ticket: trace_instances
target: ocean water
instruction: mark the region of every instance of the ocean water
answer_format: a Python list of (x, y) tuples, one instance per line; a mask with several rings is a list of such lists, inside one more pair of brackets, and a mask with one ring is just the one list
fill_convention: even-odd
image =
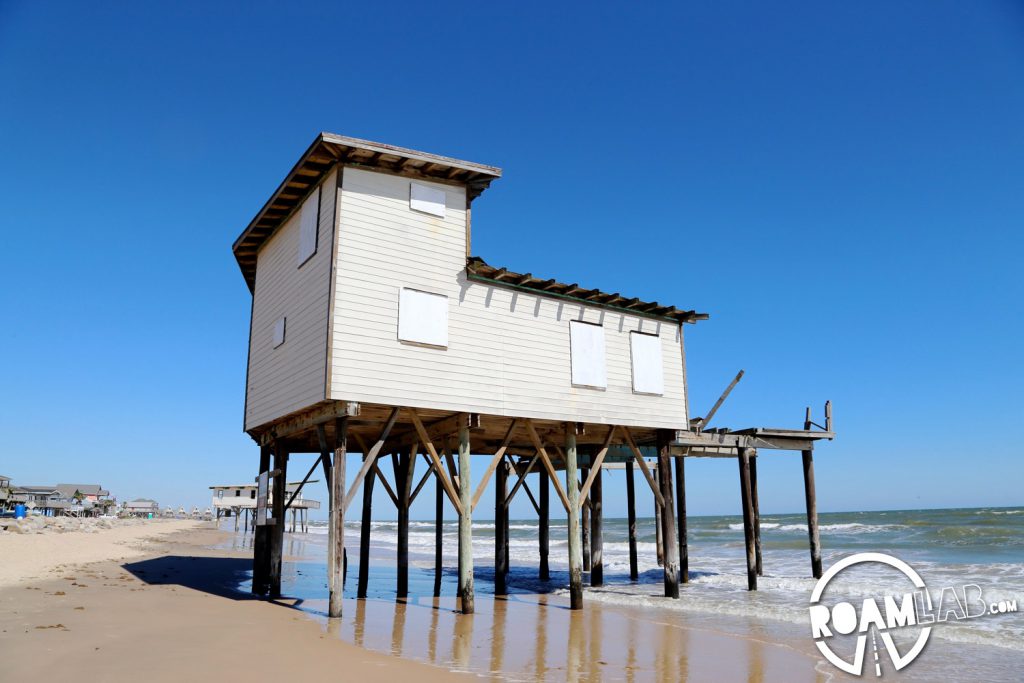
[[(824, 513), (819, 518), (824, 569), (843, 557), (858, 552), (884, 552), (905, 561), (919, 573), (934, 596), (946, 587), (978, 584), (987, 603), (1016, 599), (1019, 612), (935, 625), (927, 653), (931, 666), (915, 664), (900, 673), (900, 680), (932, 680), (943, 671), (972, 671), (972, 677), (949, 675), (946, 680), (1020, 680), (1024, 669), (1024, 508), (965, 509)], [(693, 626), (749, 633), (751, 626), (777, 640), (809, 645), (808, 599), (816, 581), (811, 576), (806, 519), (802, 514), (765, 514), (761, 521), (764, 572), (757, 592), (747, 592), (742, 523), (738, 516), (689, 517), (688, 524), (690, 581), (677, 601), (662, 598), (663, 570), (657, 565), (654, 519), (638, 519), (639, 581), (629, 581), (627, 522), (623, 519), (604, 519), (604, 587), (585, 587), (585, 601), (642, 610), (654, 621), (678, 612)], [(567, 542), (565, 520), (552, 520), (550, 538), (551, 583), (537, 581), (538, 547), (536, 520), (511, 520), (509, 593), (513, 596), (567, 594)], [(292, 578), (289, 590), (310, 598), (310, 610), (322, 609), (325, 575), (318, 567), (326, 553), (326, 524), (313, 522), (308, 533), (291, 535), (289, 552), (313, 560)], [(848, 598), (857, 605), (866, 596), (900, 595), (908, 590), (906, 579), (881, 566), (857, 566), (842, 573), (829, 587), (830, 599)], [(393, 602), (396, 522), (376, 521), (372, 530), (371, 598)], [(414, 521), (410, 525), (411, 593), (429, 595), (432, 584), (435, 523)], [(473, 552), (477, 595), (493, 592), (494, 523), (487, 521), (474, 522)], [(445, 593), (454, 594), (458, 522), (448, 520), (443, 524)], [(345, 529), (350, 567), (348, 590), (354, 589), (354, 561), (358, 556), (358, 522)]]

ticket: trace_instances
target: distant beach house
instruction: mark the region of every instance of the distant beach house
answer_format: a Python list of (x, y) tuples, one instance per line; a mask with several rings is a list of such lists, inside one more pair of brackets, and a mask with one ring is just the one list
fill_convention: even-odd
[(0, 510), (6, 509), (11, 494), (10, 483), (10, 478), (5, 476), (0, 475)]
[[(255, 523), (255, 513), (257, 506), (257, 486), (253, 484), (221, 485), (208, 487), (212, 490), (212, 509), (217, 521), (223, 516), (235, 516), (237, 529), (239, 516), (245, 515), (247, 529)], [(296, 527), (297, 520), (305, 531), (308, 527), (308, 509), (320, 509), (320, 501), (305, 498), (302, 491), (303, 482), (297, 481), (286, 484), (286, 505), (292, 516), (292, 532)], [(267, 504), (269, 508), (273, 502), (273, 496), (269, 493)], [(315, 479), (304, 483), (318, 483)]]
[(50, 516), (66, 513), (72, 505), (62, 497), (60, 491), (52, 486), (25, 485), (27, 486), (15, 486), (11, 488), (11, 501), (15, 504), (23, 504), (31, 510), (38, 511), (42, 514)]
[(149, 499), (141, 498), (126, 502), (123, 508), (123, 512), (130, 516), (137, 517), (144, 517), (150, 514), (157, 516), (159, 512), (159, 506), (156, 501)]

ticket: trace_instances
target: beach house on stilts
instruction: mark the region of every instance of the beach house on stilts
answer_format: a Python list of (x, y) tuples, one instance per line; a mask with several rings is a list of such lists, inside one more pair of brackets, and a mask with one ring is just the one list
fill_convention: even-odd
[[(471, 254), (471, 206), (501, 173), (499, 168), (337, 135), (319, 134), (233, 245), (234, 253), (252, 297), (244, 427), (260, 448), (253, 591), (279, 595), (289, 460), (298, 454), (314, 454), (305, 481), (320, 467), (329, 483), (330, 536), (328, 565), (330, 617), (341, 615), (344, 520), (358, 513), (362, 518), (357, 596), (366, 597), (372, 492), (378, 481), (398, 512), (397, 595), (408, 593), (409, 505), (431, 480), (434, 484), (437, 531), (436, 593), (440, 587), (441, 520), (447, 506), (459, 519), (458, 597), (462, 612), (473, 612), (472, 517), (490, 480), (495, 479), (495, 591), (504, 594), (508, 563), (508, 503), (523, 490), (539, 515), (539, 576), (548, 578), (550, 493), (567, 516), (570, 601), (573, 609), (582, 606), (583, 559), (581, 513), (589, 508), (590, 582), (603, 581), (601, 551), (602, 467), (626, 466), (630, 511), (634, 505), (632, 467), (638, 467), (658, 507), (664, 547), (665, 594), (678, 598), (680, 581), (688, 581), (684, 458), (735, 457), (739, 466), (749, 586), (755, 588), (760, 566), (755, 456), (760, 449), (802, 451), (813, 575), (821, 575), (811, 453), (816, 440), (832, 438), (830, 409), (824, 426), (816, 430), (808, 415), (802, 429), (709, 429), (710, 415), (692, 418), (687, 393), (683, 327), (708, 318), (695, 311), (497, 267)], [(362, 458), (357, 474), (347, 483), (344, 464), (350, 452)], [(476, 456), (485, 473), (474, 491), (469, 468)], [(390, 457), (392, 482), (386, 477), (385, 457)], [(360, 512), (351, 508), (362, 488)]]

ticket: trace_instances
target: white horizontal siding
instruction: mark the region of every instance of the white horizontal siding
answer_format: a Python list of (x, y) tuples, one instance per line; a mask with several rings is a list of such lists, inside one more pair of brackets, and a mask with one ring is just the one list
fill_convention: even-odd
[[(252, 429), (275, 419), (310, 406), (324, 399), (327, 356), (327, 326), (332, 245), (336, 212), (336, 173), (332, 172), (323, 180), (320, 198), (317, 251), (309, 260), (297, 267), (300, 232), (300, 212), (296, 212), (261, 248), (258, 254), (253, 310), (245, 421), (246, 429)], [(281, 317), (286, 318), (285, 343), (273, 349), (273, 325)]]
[[(468, 280), (465, 271), (465, 189), (435, 183), (447, 195), (444, 219), (409, 209), (409, 179), (347, 167), (343, 176), (332, 344), (330, 397), (335, 399), (569, 421), (672, 428), (685, 427), (686, 417), (680, 329), (677, 325)], [(426, 348), (397, 341), (399, 291), (403, 286), (449, 296), (449, 343), (447, 349)], [(604, 391), (571, 386), (569, 320), (601, 322), (605, 329), (608, 385)], [(633, 394), (629, 332), (638, 330), (660, 334), (666, 387), (663, 396)]]

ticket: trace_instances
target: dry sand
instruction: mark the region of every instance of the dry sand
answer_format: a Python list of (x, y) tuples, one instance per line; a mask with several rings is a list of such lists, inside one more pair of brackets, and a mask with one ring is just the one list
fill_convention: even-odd
[[(327, 676), (343, 680), (374, 681), (416, 680), (421, 683), (469, 677), (364, 649), (333, 639), (319, 623), (292, 609), (271, 602), (244, 598), (228, 586), (233, 574), (243, 573), (252, 561), (237, 553), (212, 552), (205, 549), (225, 534), (208, 528), (194, 531), (144, 547), (128, 547), (122, 544), (178, 529), (196, 527), (193, 522), (167, 522), (140, 529), (132, 527), (86, 534), (0, 537), (0, 563), (6, 564), (13, 549), (28, 551), (29, 560), (14, 560), (39, 578), (0, 588), (0, 660), (3, 680), (32, 680), (42, 671), (53, 680), (77, 680), (86, 670), (90, 681), (182, 681), (196, 676), (247, 681), (318, 679)], [(89, 549), (78, 548), (72, 554), (87, 561), (106, 551), (108, 559), (72, 568), (64, 556), (66, 549), (79, 546), (79, 535)], [(210, 574), (208, 561), (229, 562), (232, 572)]]

